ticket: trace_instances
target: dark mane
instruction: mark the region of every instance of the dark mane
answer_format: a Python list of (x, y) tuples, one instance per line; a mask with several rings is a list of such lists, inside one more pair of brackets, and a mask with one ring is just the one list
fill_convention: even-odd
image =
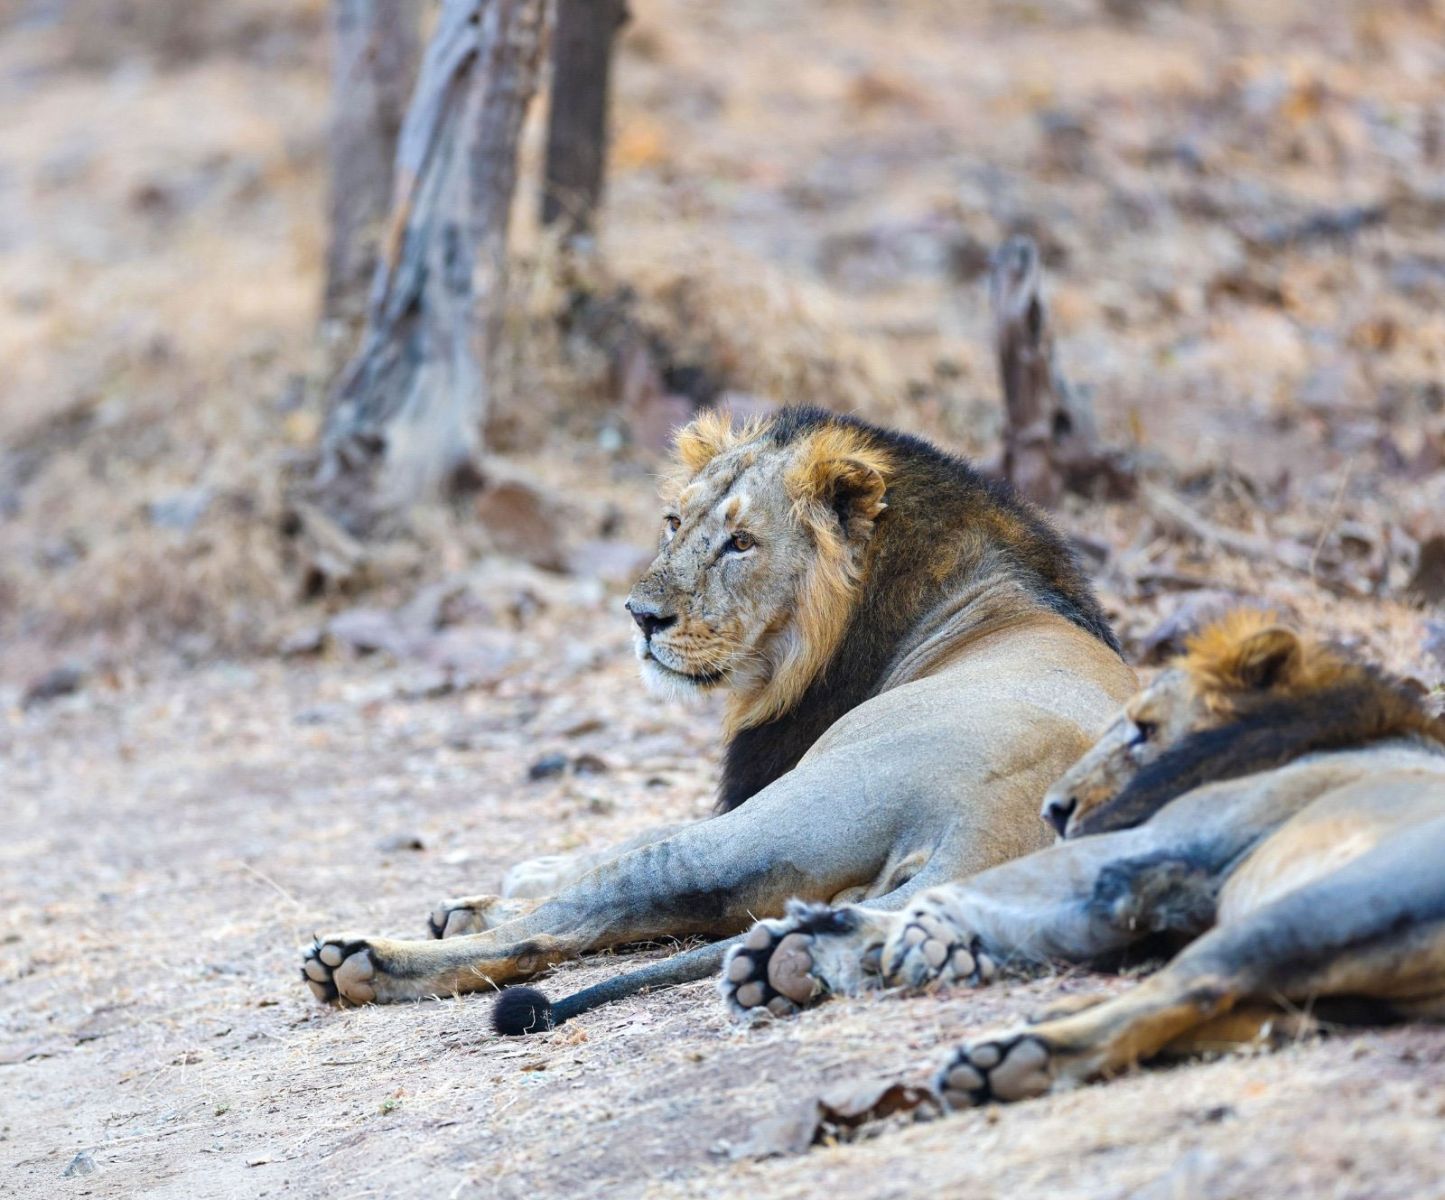
[(1187, 736), (1138, 773), (1115, 797), (1093, 810), (1079, 822), (1079, 835), (1131, 827), (1147, 820), (1173, 800), (1201, 786), (1277, 768), (1313, 752), (1356, 748), (1389, 738), (1415, 736), (1432, 740), (1445, 749), (1445, 718), (1432, 717), (1405, 682), (1373, 666), (1354, 665), (1326, 688), (1300, 693), (1261, 696), (1256, 703), (1243, 705), (1237, 718), (1224, 725)]
[(896, 465), (867, 553), (864, 585), (838, 652), (791, 710), (771, 721), (740, 731), (727, 746), (718, 808), (730, 811), (788, 771), (835, 720), (874, 694), (889, 663), (908, 632), (962, 581), (984, 574), (1012, 577), (1041, 609), (1061, 615), (1120, 654), (1120, 647), (1071, 549), (1045, 519), (1005, 483), (987, 479), (966, 462), (915, 437), (817, 408), (786, 408), (776, 415), (763, 439), (782, 448), (827, 425), (847, 427), (887, 452)]

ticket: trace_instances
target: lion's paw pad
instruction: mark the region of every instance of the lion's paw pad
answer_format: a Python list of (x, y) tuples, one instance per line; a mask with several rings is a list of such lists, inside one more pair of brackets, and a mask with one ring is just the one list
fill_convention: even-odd
[(813, 936), (790, 928), (788, 922), (774, 921), (757, 924), (740, 945), (731, 952), (725, 965), (722, 987), (729, 1006), (739, 1013), (748, 1013), (765, 1008), (776, 1016), (790, 1015), (823, 993), (824, 984), (812, 974), (813, 960), (810, 952)]
[(943, 915), (927, 909), (919, 909), (909, 913), (905, 922), (884, 948), (882, 964), (885, 982), (890, 986), (919, 987), (935, 981), (967, 983), (976, 986), (990, 981), (996, 973), (996, 963), (982, 950), (979, 938), (968, 935)]
[(936, 1087), (947, 1105), (953, 1108), (973, 1106), (993, 1101), (1010, 1102), (1040, 1095), (1048, 1091), (1053, 1081), (1051, 1053), (1043, 1041), (1027, 1032), (1016, 1035), (980, 1040), (962, 1046), (938, 1075)]
[(377, 997), (372, 981), (377, 973), (371, 949), (364, 939), (348, 937), (329, 938), (317, 938), (313, 945), (303, 953), (302, 976), (315, 997), (322, 1002), (339, 1001), (356, 1005), (369, 1003)]

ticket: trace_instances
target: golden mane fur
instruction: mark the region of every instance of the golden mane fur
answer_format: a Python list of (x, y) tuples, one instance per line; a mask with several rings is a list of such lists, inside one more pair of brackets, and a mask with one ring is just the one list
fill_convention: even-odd
[(1202, 704), (1214, 716), (1227, 719), (1244, 714), (1264, 693), (1276, 700), (1306, 701), (1332, 692), (1349, 692), (1359, 704), (1359, 725), (1376, 730), (1379, 736), (1416, 733), (1445, 741), (1445, 718), (1430, 716), (1406, 682), (1356, 660), (1341, 648), (1321, 639), (1304, 637), (1282, 623), (1275, 613), (1244, 609), (1234, 611), (1188, 638), (1184, 653), (1175, 663), (1188, 675)]

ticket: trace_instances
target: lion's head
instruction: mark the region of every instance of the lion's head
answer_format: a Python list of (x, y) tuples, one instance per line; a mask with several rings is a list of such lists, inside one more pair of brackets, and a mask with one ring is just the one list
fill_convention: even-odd
[(1097, 743), (1046, 794), (1041, 815), (1062, 835), (1072, 837), (1140, 823), (1171, 798), (1204, 783), (1275, 767), (1312, 750), (1360, 744), (1383, 737), (1418, 734), (1438, 741), (1445, 737), (1445, 722), (1427, 713), (1411, 685), (1352, 657), (1325, 641), (1302, 637), (1267, 613), (1241, 609), (1208, 626), (1187, 641), (1185, 653), (1131, 699)]
[(684, 698), (717, 687), (732, 691), (727, 720), (729, 733), (757, 725), (789, 709), (835, 652), (852, 611), (875, 521), (884, 509), (891, 464), (886, 450), (855, 425), (819, 419), (781, 434), (779, 419), (757, 420), (735, 428), (726, 414), (708, 413), (680, 431), (675, 445), (680, 475), (667, 487), (658, 554), (626, 602), (637, 626), (634, 642), (646, 684), (661, 695)]
[(1282, 695), (1300, 683), (1307, 656), (1297, 633), (1279, 624), (1273, 615), (1245, 609), (1230, 614), (1188, 639), (1185, 653), (1131, 699), (1101, 738), (1045, 795), (1043, 817), (1064, 836), (1075, 836), (1100, 819), (1101, 813), (1145, 769), (1193, 735), (1224, 726), (1270, 694)]

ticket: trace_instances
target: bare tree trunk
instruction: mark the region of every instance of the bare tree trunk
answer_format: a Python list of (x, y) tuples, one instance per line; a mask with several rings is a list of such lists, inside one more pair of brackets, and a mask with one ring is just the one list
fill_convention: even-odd
[(547, 0), (445, 0), (400, 134), (390, 219), (371, 293), (367, 325), (360, 350), (341, 374), (332, 396), (316, 484), (322, 507), (354, 533), (366, 530), (382, 513), (476, 472), (487, 402), (487, 369), (503, 296), (507, 231), (516, 178), (518, 136), (536, 85)]
[(606, 149), (610, 69), (615, 37), (628, 18), (627, 0), (557, 0), (542, 212), (543, 225), (561, 222), (568, 235), (589, 231), (603, 190)]
[(1102, 445), (1088, 398), (1071, 388), (1054, 367), (1052, 336), (1040, 292), (1041, 269), (1038, 251), (1031, 238), (1020, 236), (1009, 239), (996, 253), (990, 277), (990, 297), (994, 316), (996, 348), (1006, 409), (1003, 473), (1027, 499), (1046, 506), (1056, 505), (1065, 489), (1097, 498), (1127, 498), (1134, 493), (1135, 479), (1125, 456)]
[(415, 81), (420, 57), (420, 0), (333, 0), (333, 111), (329, 141), (330, 157), (329, 231), (323, 311), (324, 333), (332, 342), (346, 340), (361, 326), (391, 195), (393, 163), (409, 95)]

